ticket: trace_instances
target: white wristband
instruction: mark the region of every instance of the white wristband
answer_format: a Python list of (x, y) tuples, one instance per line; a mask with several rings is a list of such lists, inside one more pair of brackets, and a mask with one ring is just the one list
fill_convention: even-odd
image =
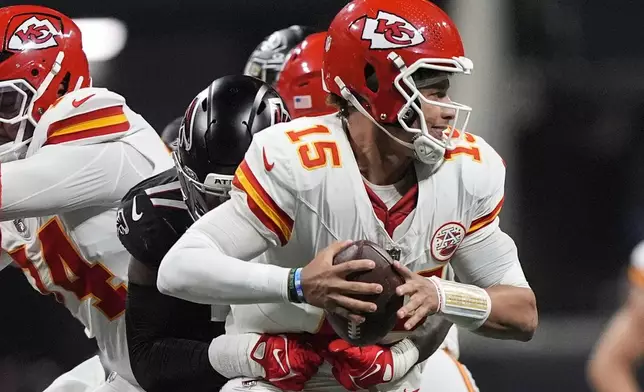
[(428, 279), (433, 283), (436, 288), (439, 299), (439, 304), (438, 313), (442, 314), (446, 319), (461, 327), (471, 330), (477, 329), (485, 323), (491, 311), (491, 300), (487, 292), (483, 289), (476, 286), (444, 280), (434, 276)]

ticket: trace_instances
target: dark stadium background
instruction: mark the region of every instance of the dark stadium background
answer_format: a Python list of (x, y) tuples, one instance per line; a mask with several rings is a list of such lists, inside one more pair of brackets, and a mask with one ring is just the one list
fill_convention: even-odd
[[(526, 344), (482, 339), (462, 332), (461, 359), (470, 369), (482, 391), (588, 391), (583, 374), (586, 357), (605, 321), (623, 298), (625, 270), (631, 248), (644, 236), (644, 43), (641, 26), (644, 4), (627, 0), (546, 2), (533, 0), (438, 0), (452, 15), (462, 32), (467, 53), (476, 63), (469, 94), (452, 97), (475, 107), (469, 131), (485, 136), (501, 153), (508, 163), (508, 184), (502, 225), (517, 241), (523, 266), (539, 301), (541, 326), (532, 342)], [(324, 30), (344, 1), (263, 0), (155, 0), (105, 1), (43, 0), (40, 4), (56, 8), (73, 17), (114, 17), (126, 23), (129, 35), (124, 50), (113, 60), (92, 64), (95, 85), (109, 88), (125, 96), (129, 105), (159, 130), (175, 117), (181, 115), (192, 97), (216, 77), (241, 71), (249, 52), (271, 31), (294, 24), (308, 24)], [(85, 339), (80, 324), (50, 297), (43, 297), (32, 290), (18, 269), (9, 268), (0, 275), (0, 385), (3, 392), (41, 391), (52, 379), (94, 354), (95, 342)]]

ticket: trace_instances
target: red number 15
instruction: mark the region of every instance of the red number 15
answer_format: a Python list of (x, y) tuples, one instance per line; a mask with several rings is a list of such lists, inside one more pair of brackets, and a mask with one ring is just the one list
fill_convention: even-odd
[[(298, 150), (299, 157), (303, 167), (309, 170), (320, 168), (326, 166), (330, 158), (333, 167), (341, 167), (341, 162), (340, 155), (337, 144), (333, 141), (315, 141), (311, 143), (303, 143), (299, 145)], [(321, 125), (299, 131), (288, 131), (286, 133), (292, 143), (299, 143), (304, 136), (315, 134), (330, 134), (330, 130), (322, 125)]]

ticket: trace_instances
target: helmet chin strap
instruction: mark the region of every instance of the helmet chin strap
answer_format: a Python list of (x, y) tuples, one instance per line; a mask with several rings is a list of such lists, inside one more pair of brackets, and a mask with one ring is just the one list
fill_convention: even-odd
[(34, 118), (32, 113), (34, 104), (45, 92), (51, 83), (54, 78), (60, 71), (62, 67), (62, 62), (64, 58), (65, 54), (61, 50), (58, 54), (50, 71), (45, 78), (37, 90), (35, 96), (33, 97), (31, 106), (30, 106), (28, 118), (35, 127), (38, 122)]
[(435, 165), (441, 162), (445, 153), (445, 149), (428, 137), (420, 133), (413, 139), (412, 143), (405, 142), (394, 136), (383, 126), (371, 116), (371, 114), (361, 105), (357, 99), (351, 92), (340, 78), (336, 76), (334, 80), (340, 89), (343, 98), (353, 105), (356, 110), (366, 117), (394, 141), (407, 148), (413, 151), (416, 158), (423, 163), (430, 165)]
[(40, 85), (34, 98), (34, 102), (43, 95), (51, 83), (54, 77), (60, 72), (63, 59), (64, 59), (64, 52), (60, 51), (58, 54), (52, 66), (51, 70)]

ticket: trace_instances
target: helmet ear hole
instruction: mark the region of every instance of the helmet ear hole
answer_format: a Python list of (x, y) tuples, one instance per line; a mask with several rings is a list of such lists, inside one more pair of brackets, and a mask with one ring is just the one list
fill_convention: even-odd
[(13, 53), (4, 51), (0, 51), (0, 63), (1, 63), (6, 60), (13, 56)]
[(366, 85), (368, 89), (375, 93), (379, 90), (379, 84), (375, 69), (370, 63), (366, 63), (364, 70), (364, 76)]
[(64, 95), (69, 92), (69, 88), (71, 76), (72, 75), (68, 72), (65, 76), (61, 82), (59, 87), (58, 94), (59, 97)]
[(207, 98), (203, 100), (201, 104), (202, 111), (206, 112), (208, 107), (208, 100)]

